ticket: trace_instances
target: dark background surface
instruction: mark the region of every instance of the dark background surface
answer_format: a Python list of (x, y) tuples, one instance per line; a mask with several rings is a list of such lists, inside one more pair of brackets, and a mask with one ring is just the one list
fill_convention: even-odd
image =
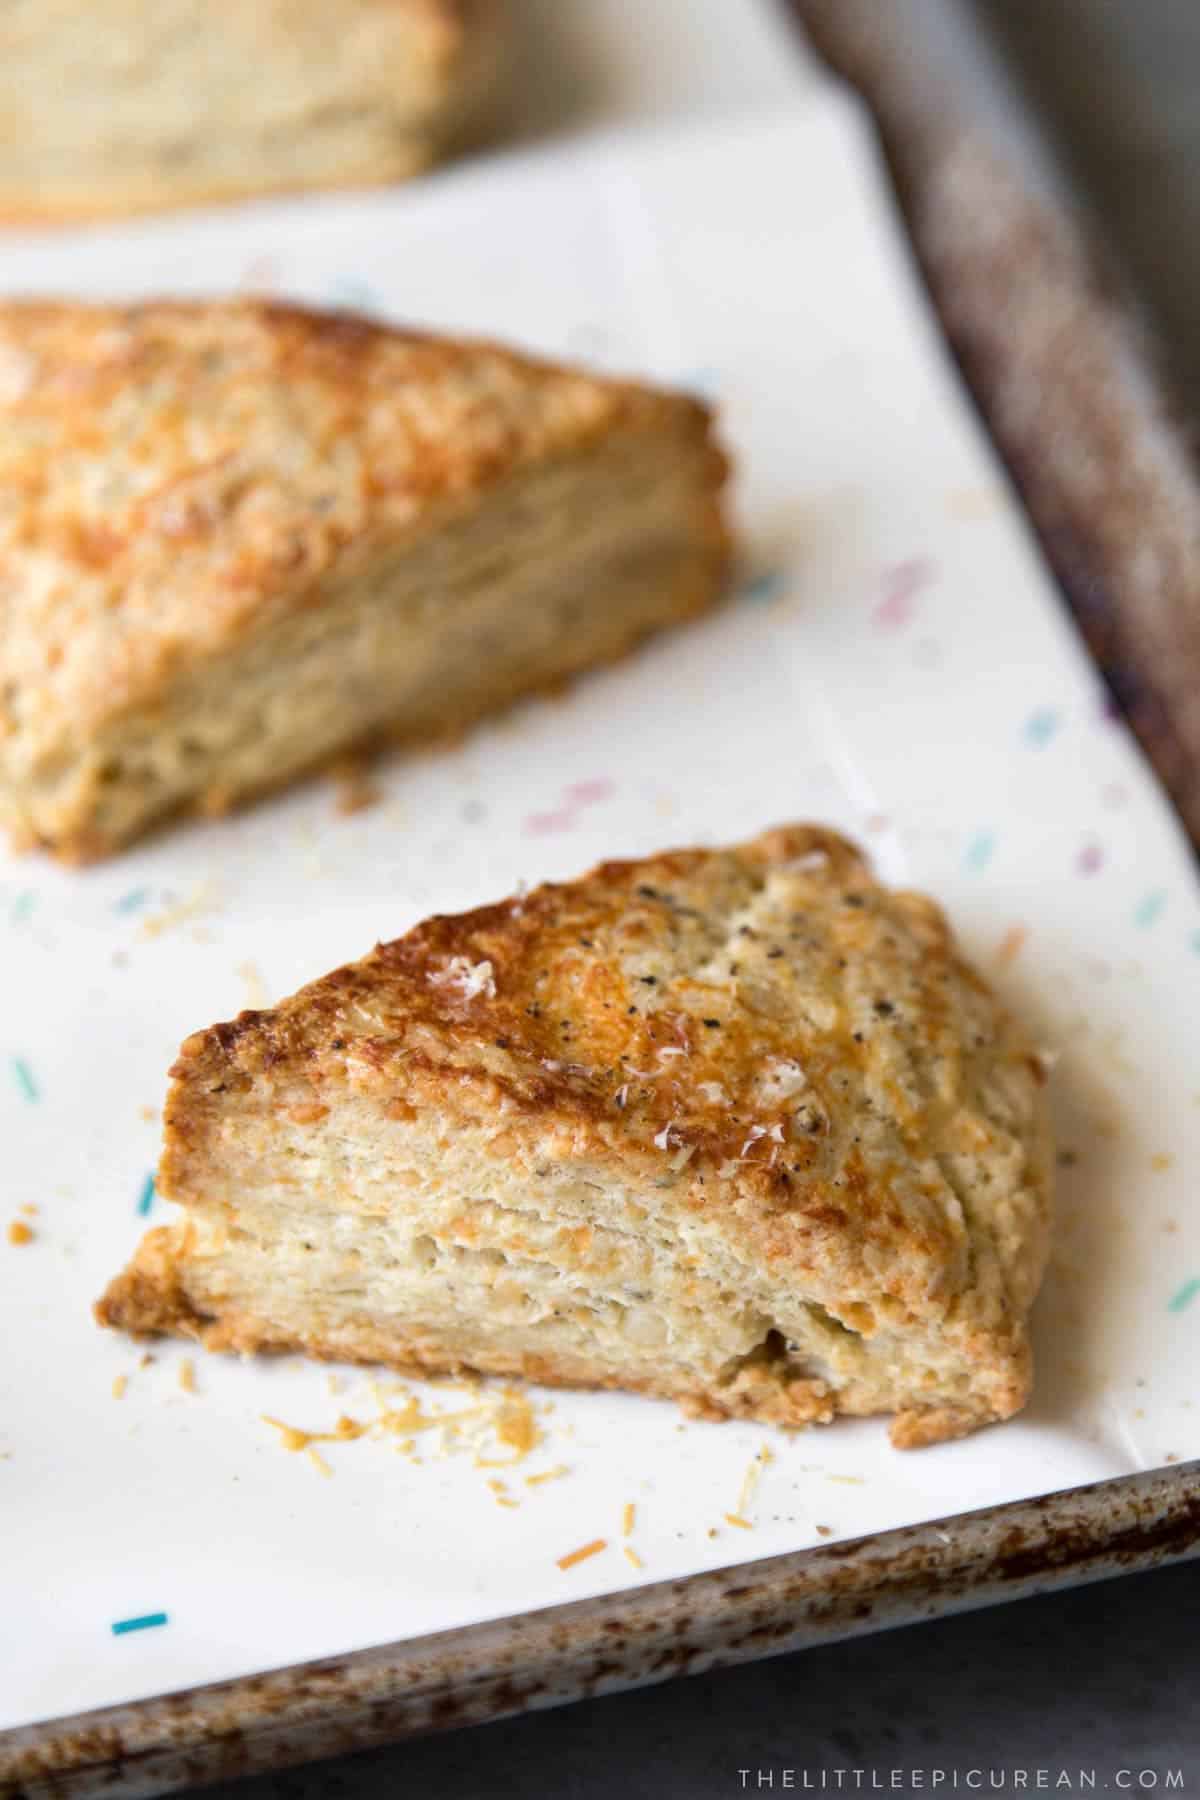
[[(581, 1800), (648, 1794), (674, 1800), (784, 1790), (785, 1770), (796, 1792), (841, 1768), (847, 1793), (862, 1769), (862, 1791), (891, 1787), (892, 1771), (920, 1771), (930, 1793), (935, 1769), (957, 1772), (962, 1793), (969, 1769), (1008, 1773), (1026, 1769), (1029, 1792), (1043, 1768), (1049, 1792), (1081, 1791), (1080, 1770), (1095, 1770), (1095, 1792), (1165, 1792), (1166, 1770), (1182, 1770), (1182, 1793), (1200, 1794), (1200, 1563), (806, 1652), (754, 1665), (237, 1784), (238, 1800), (315, 1800), (315, 1796), (466, 1796), (473, 1800), (542, 1795)], [(995, 37), (1121, 262), (1165, 351), (1187, 413), (1200, 420), (1200, 0), (960, 0)], [(1053, 1787), (1062, 1769), (1072, 1785)]]

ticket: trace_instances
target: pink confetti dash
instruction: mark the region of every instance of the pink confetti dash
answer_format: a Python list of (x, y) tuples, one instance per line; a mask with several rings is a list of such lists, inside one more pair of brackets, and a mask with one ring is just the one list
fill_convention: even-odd
[(523, 823), (523, 829), (526, 835), (550, 835), (569, 830), (574, 823), (574, 814), (567, 809), (554, 812), (535, 813), (527, 816)]
[(610, 798), (614, 791), (615, 785), (609, 778), (595, 778), (570, 785), (564, 792), (564, 800), (571, 806), (584, 806), (596, 804)]
[(527, 835), (545, 835), (569, 830), (575, 824), (578, 810), (600, 802), (610, 797), (615, 790), (615, 783), (607, 777), (597, 777), (569, 785), (563, 790), (561, 804), (557, 810), (531, 814), (525, 819), (523, 829)]
[(934, 565), (928, 557), (921, 556), (908, 559), (887, 569), (883, 576), (883, 595), (872, 610), (872, 621), (878, 630), (892, 630), (901, 628), (909, 623), (915, 615), (917, 595), (931, 582), (935, 572)]
[(1077, 867), (1080, 873), (1086, 875), (1094, 874), (1102, 867), (1104, 859), (1103, 851), (1098, 845), (1088, 844), (1079, 854), (1077, 860)]
[(281, 266), (279, 258), (270, 254), (258, 254), (249, 261), (243, 270), (238, 285), (242, 291), (252, 294), (270, 294), (278, 289), (281, 275)]

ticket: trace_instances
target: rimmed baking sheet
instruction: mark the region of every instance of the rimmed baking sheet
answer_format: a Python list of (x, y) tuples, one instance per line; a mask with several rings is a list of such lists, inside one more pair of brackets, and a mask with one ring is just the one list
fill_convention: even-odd
[[(848, 100), (799, 77), (793, 101), (758, 116), (609, 132), (449, 173), (404, 193), (290, 204), (70, 237), (7, 240), (0, 277), (6, 290), (120, 294), (258, 288), (443, 329), (473, 331), (702, 389), (719, 403), (736, 463), (746, 563), (727, 611), (548, 702), (524, 708), (450, 752), (386, 765), (376, 806), (347, 818), (321, 783), (219, 825), (190, 827), (83, 875), (13, 858), (0, 864), (4, 1018), (0, 1115), (9, 1216), (30, 1205), (33, 1242), (0, 1255), (9, 1340), (0, 1442), (8, 1611), (0, 1722), (9, 1726), (508, 1615), (1155, 1467), (1200, 1453), (1189, 1375), (1200, 1308), (1200, 1226), (1187, 1187), (1200, 1142), (1192, 1010), (1200, 950), (1200, 895), (1183, 837), (1079, 646), (947, 356), (912, 270), (868, 128)], [(319, 1449), (333, 1476), (285, 1449), (263, 1414), (312, 1430), (379, 1407), (363, 1374), (330, 1394), (325, 1373), (296, 1361), (263, 1366), (193, 1356), (195, 1392), (180, 1385), (187, 1349), (139, 1350), (91, 1325), (89, 1303), (161, 1206), (148, 1191), (164, 1069), (187, 1030), (289, 989), (420, 917), (668, 842), (716, 842), (807, 815), (861, 836), (887, 875), (937, 892), (996, 984), (1032, 1014), (1056, 1064), (1063, 1226), (1038, 1321), (1038, 1392), (1021, 1421), (962, 1443), (901, 1456), (876, 1422), (787, 1437), (750, 1426), (684, 1424), (671, 1408), (609, 1396), (533, 1396), (544, 1443), (512, 1471), (477, 1467), (473, 1452), (424, 1433), (413, 1463), (396, 1433)], [(556, 1559), (599, 1537), (607, 1548), (563, 1570)], [(427, 1389), (426, 1408), (464, 1404)]]

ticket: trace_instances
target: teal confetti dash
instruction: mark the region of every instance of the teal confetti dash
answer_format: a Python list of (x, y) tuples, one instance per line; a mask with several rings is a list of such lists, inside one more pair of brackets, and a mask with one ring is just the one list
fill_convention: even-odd
[(1173, 1313), (1183, 1312), (1200, 1293), (1200, 1278), (1192, 1278), (1183, 1284), (1172, 1297), (1168, 1304), (1168, 1310)]
[(1192, 934), (1191, 941), (1191, 948), (1196, 954), (1200, 955), (1200, 931), (1197, 931)]
[(36, 894), (31, 890), (26, 890), (19, 894), (13, 902), (10, 911), (10, 922), (14, 924), (22, 923), (30, 917), (36, 904)]
[(718, 372), (714, 367), (702, 366), (691, 368), (683, 373), (675, 385), (688, 392), (697, 393), (702, 396), (711, 398), (717, 391), (719, 380)]
[(116, 900), (113, 905), (113, 910), (121, 914), (126, 914), (136, 911), (145, 904), (149, 896), (149, 888), (142, 887), (128, 892)]
[(346, 275), (337, 278), (332, 285), (332, 298), (336, 305), (362, 312), (378, 310), (378, 299), (371, 285), (366, 281), (356, 276)]
[(775, 569), (760, 572), (751, 577), (743, 586), (742, 597), (746, 600), (759, 603), (769, 602), (777, 598), (784, 585), (784, 575), (781, 570)]
[(28, 1062), (20, 1057), (13, 1057), (12, 1062), (13, 1074), (17, 1084), (26, 1099), (35, 1104), (39, 1098), (38, 1086)]
[(993, 834), (984, 831), (973, 838), (967, 848), (964, 859), (965, 867), (972, 872), (981, 872), (991, 860), (995, 847), (995, 839)]
[(1136, 908), (1134, 915), (1134, 924), (1140, 928), (1147, 928), (1155, 923), (1166, 905), (1167, 895), (1163, 890), (1156, 890), (1146, 895)]
[(1042, 748), (1049, 744), (1058, 731), (1060, 723), (1059, 715), (1052, 708), (1039, 708), (1033, 712), (1025, 722), (1023, 733), (1026, 742), (1037, 748)]
[(136, 1212), (141, 1216), (146, 1217), (151, 1210), (156, 1194), (155, 1177), (152, 1173), (146, 1176), (141, 1191)]
[(165, 1611), (127, 1618), (112, 1622), (111, 1631), (115, 1637), (143, 1630), (165, 1626), (168, 1622), (168, 1616)]

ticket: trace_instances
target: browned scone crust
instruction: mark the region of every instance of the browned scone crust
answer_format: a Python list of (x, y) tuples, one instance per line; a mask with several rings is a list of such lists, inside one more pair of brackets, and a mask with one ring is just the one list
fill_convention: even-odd
[[(430, 739), (628, 648), (648, 631), (699, 612), (718, 599), (728, 552), (720, 498), (727, 466), (710, 439), (711, 416), (698, 401), (549, 364), (488, 343), (441, 340), (354, 317), (246, 300), (118, 305), (0, 302), (0, 817), (20, 845), (39, 844), (74, 862), (109, 853), (158, 818), (189, 805), (217, 811), (369, 738)], [(492, 590), (500, 612), (474, 628), (470, 611)], [(500, 583), (513, 592), (507, 620)], [(558, 606), (565, 621), (541, 627)]]
[(335, 21), (326, 0), (94, 0), (82, 11), (73, 0), (10, 0), (0, 13), (0, 223), (11, 226), (76, 224), (171, 209), (404, 181), (491, 129), (508, 60), (507, 0), (340, 0)]
[[(434, 918), (281, 1003), (189, 1037), (172, 1072), (159, 1191), (188, 1209), (182, 1224), (151, 1232), (97, 1307), (102, 1322), (136, 1332), (179, 1331), (220, 1350), (284, 1349), (433, 1370), (472, 1367), (555, 1383), (630, 1388), (679, 1400), (693, 1412), (801, 1425), (843, 1413), (895, 1412), (892, 1440), (905, 1448), (954, 1436), (1019, 1410), (1031, 1383), (1026, 1321), (1047, 1257), (1052, 1162), (1039, 1061), (977, 975), (957, 956), (945, 918), (928, 898), (881, 888), (854, 847), (825, 830), (783, 827), (730, 851), (683, 851), (623, 864), (461, 916)], [(331, 1302), (348, 1285), (366, 1300)]]

